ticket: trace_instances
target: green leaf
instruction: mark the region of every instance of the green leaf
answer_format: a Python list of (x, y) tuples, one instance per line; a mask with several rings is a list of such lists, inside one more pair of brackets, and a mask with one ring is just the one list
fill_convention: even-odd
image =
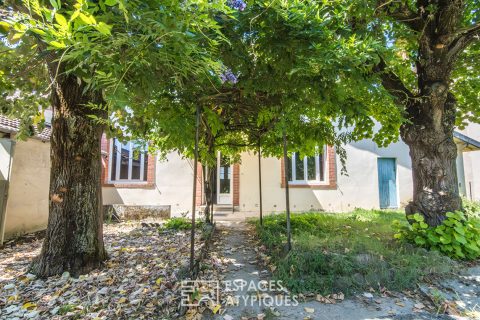
[(106, 0), (105, 3), (105, 5), (112, 6), (113, 6), (117, 5), (118, 1), (119, 0)]
[(50, 0), (51, 5), (57, 10), (59, 10), (61, 7), (61, 2), (60, 0), (58, 1), (54, 0)]
[(22, 38), (25, 33), (23, 32), (12, 32), (14, 33), (10, 33), (9, 39), (8, 37), (10, 43), (14, 44), (18, 42)]
[(415, 239), (415, 243), (419, 245), (424, 245), (426, 243), (425, 239), (419, 236), (416, 236)]
[(4, 34), (8, 34), (9, 31), (11, 26), (7, 22), (3, 21), (0, 21), (0, 33), (6, 35)]
[(36, 34), (44, 36), (45, 34), (46, 36), (46, 32), (43, 30), (36, 28), (32, 28), (29, 30)]
[(415, 213), (413, 216), (414, 220), (419, 222), (423, 222), (424, 221), (424, 217), (420, 214), (419, 213)]
[(456, 232), (462, 235), (465, 235), (465, 231), (464, 228), (463, 228), (459, 226), (455, 226), (454, 229)]
[(447, 244), (451, 243), (451, 238), (450, 236), (445, 234), (446, 235), (441, 236), (440, 238), (440, 242), (443, 244)]
[(90, 15), (88, 16), (83, 13), (79, 13), (79, 15), (80, 19), (86, 24), (89, 25), (95, 24), (96, 22), (96, 20)]
[(65, 48), (66, 46), (64, 42), (54, 41), (50, 41), (52, 42), (48, 42), (49, 45), (55, 48)]
[(427, 236), (430, 241), (435, 244), (440, 242), (440, 241), (439, 237), (438, 237), (433, 234), (429, 233), (428, 236)]
[(99, 22), (98, 25), (95, 26), (95, 30), (96, 29), (101, 33), (105, 35), (110, 35), (111, 33), (112, 26), (108, 25), (103, 22)]
[(77, 10), (75, 11), (74, 11), (70, 18), (70, 21), (73, 21), (74, 20), (79, 16), (80, 12), (81, 11)]
[(68, 23), (65, 17), (62, 15), (58, 13), (55, 13), (55, 19), (58, 24), (63, 27), (67, 27), (68, 25)]
[(467, 242), (464, 236), (458, 234), (454, 234), (455, 239), (460, 243), (463, 244), (467, 243)]

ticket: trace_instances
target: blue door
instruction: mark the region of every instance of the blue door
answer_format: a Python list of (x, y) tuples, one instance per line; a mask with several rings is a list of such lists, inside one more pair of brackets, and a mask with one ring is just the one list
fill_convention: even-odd
[(398, 208), (397, 194), (396, 173), (396, 162), (395, 158), (378, 158), (378, 172), (379, 186), (380, 204), (380, 208)]

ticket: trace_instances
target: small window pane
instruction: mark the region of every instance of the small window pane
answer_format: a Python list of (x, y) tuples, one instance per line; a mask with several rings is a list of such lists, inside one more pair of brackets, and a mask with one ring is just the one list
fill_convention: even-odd
[(319, 155), (319, 166), (320, 176), (320, 180), (322, 181), (326, 180), (324, 178), (324, 157), (323, 153)]
[(299, 154), (301, 153), (295, 153), (295, 163), (296, 175), (295, 180), (305, 180), (304, 161), (304, 157)]
[(111, 180), (115, 180), (116, 178), (116, 170), (117, 158), (118, 150), (114, 139), (112, 155), (111, 172)]
[(138, 180), (140, 179), (140, 175), (141, 157), (141, 153), (140, 149), (136, 148), (133, 150), (132, 159), (132, 174), (131, 179), (134, 180)]
[(307, 176), (308, 180), (316, 180), (316, 172), (315, 157), (307, 157)]
[(121, 153), (120, 172), (120, 179), (128, 179), (128, 171), (129, 163), (130, 149), (128, 143), (126, 144), (122, 144), (121, 147)]
[(227, 157), (222, 157), (221, 159), (220, 174), (220, 178), (219, 176), (220, 182), (220, 193), (225, 194), (229, 194), (230, 190), (231, 168)]

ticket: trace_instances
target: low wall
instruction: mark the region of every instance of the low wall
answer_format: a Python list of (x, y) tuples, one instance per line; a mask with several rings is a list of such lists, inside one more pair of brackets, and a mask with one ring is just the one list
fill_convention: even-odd
[(149, 217), (161, 218), (166, 219), (170, 218), (171, 214), (171, 206), (167, 205), (124, 205), (114, 204), (112, 205), (104, 205), (104, 219), (110, 219), (113, 217), (117, 217), (121, 219), (132, 220), (137, 220)]

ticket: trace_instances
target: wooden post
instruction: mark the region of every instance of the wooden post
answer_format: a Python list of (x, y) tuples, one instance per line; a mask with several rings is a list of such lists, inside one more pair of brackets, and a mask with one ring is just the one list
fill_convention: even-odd
[(290, 251), (292, 247), (291, 240), (291, 236), (290, 213), (289, 192), (288, 169), (288, 167), (287, 142), (285, 128), (283, 128), (283, 147), (284, 169), (284, 180), (285, 186), (286, 208), (286, 212), (287, 234), (287, 251)]
[(193, 170), (194, 168), (193, 179), (193, 189), (192, 202), (191, 235), (191, 241), (190, 246), (191, 244), (190, 257), (190, 270), (192, 273), (194, 268), (195, 254), (195, 218), (196, 202), (197, 180), (197, 171), (198, 154), (199, 134), (200, 112), (200, 107), (201, 106), (197, 105), (196, 112), (196, 127), (195, 138), (194, 159), (194, 163)]
[(263, 226), (263, 212), (262, 193), (262, 181), (261, 162), (261, 139), (259, 136), (258, 143), (258, 160), (259, 180), (259, 196), (260, 216), (260, 225)]

